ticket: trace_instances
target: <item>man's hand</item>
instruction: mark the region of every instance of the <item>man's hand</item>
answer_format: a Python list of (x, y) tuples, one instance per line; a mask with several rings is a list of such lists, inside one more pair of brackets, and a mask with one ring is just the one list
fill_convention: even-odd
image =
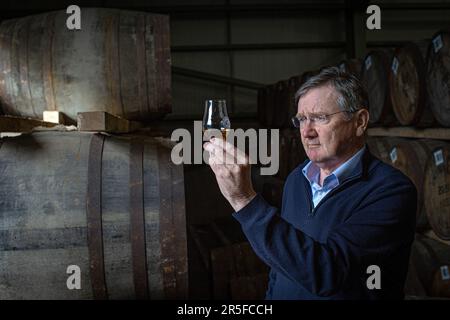
[(221, 192), (236, 212), (246, 206), (256, 195), (251, 183), (251, 167), (247, 155), (222, 139), (214, 138), (209, 142), (205, 143), (204, 148), (210, 153), (209, 163), (216, 177)]

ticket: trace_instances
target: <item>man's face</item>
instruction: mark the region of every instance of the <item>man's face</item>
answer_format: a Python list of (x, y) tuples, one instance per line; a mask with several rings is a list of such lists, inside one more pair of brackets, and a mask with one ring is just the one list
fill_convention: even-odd
[(326, 115), (342, 111), (339, 107), (337, 102), (339, 95), (333, 87), (326, 85), (309, 90), (299, 101), (297, 117), (304, 116), (308, 118), (300, 129), (301, 139), (306, 153), (309, 159), (320, 167), (332, 167), (339, 164), (355, 149), (356, 141), (356, 125), (354, 120), (348, 120), (348, 113), (339, 113), (329, 116), (327, 122), (323, 124), (313, 123), (309, 120), (309, 116)]

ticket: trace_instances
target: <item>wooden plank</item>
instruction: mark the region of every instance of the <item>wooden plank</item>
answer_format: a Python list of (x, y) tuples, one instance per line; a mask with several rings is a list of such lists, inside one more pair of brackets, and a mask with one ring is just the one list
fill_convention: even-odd
[(47, 110), (43, 112), (43, 120), (47, 122), (58, 124), (67, 125), (71, 125), (75, 124), (74, 121), (70, 120), (63, 112), (51, 110)]
[(450, 128), (427, 128), (423, 129), (412, 127), (393, 127), (389, 128), (383, 127), (377, 127), (373, 128), (368, 128), (368, 136), (383, 136), (394, 137), (417, 138), (437, 139), (441, 140), (450, 140)]
[(82, 112), (78, 113), (77, 118), (77, 122), (78, 130), (81, 131), (107, 132), (114, 133), (126, 133), (134, 131), (143, 126), (140, 122), (132, 121), (128, 120), (112, 114), (102, 111), (94, 111), (92, 112)]
[(57, 124), (44, 121), (30, 118), (26, 118), (13, 116), (9, 116), (3, 115), (5, 116), (0, 116), (0, 132), (30, 132), (33, 128), (41, 126), (42, 127), (52, 127), (57, 125)]

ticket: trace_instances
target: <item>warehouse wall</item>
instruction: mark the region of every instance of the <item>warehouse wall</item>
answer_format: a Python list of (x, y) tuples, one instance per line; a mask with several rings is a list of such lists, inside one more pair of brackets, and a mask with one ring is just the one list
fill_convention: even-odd
[[(300, 49), (267, 49), (257, 50), (237, 50), (230, 52), (173, 52), (173, 64), (177, 66), (265, 84), (270, 84), (324, 64), (336, 63), (344, 58), (342, 49), (316, 48)], [(274, 13), (263, 12), (250, 14), (244, 12), (231, 14), (229, 24), (229, 37), (231, 45), (248, 44), (272, 44), (307, 42), (344, 41), (344, 29), (339, 27), (344, 23), (342, 13), (326, 12), (304, 12), (299, 11), (288, 13), (284, 12)], [(209, 97), (226, 97), (232, 103), (230, 112), (236, 116), (253, 116), (256, 112), (256, 91), (235, 87), (231, 89), (226, 86), (212, 86), (200, 82), (188, 85), (189, 91), (176, 91), (176, 87), (186, 89), (186, 79), (174, 76), (174, 116), (185, 115), (194, 115), (201, 116), (203, 100)], [(172, 20), (172, 46), (227, 44), (227, 17), (222, 17), (194, 20), (187, 18)], [(317, 30), (312, 34), (310, 30)]]

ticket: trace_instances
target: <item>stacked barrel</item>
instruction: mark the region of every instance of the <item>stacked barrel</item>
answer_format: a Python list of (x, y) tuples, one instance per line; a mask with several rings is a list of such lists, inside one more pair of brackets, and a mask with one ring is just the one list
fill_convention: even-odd
[[(140, 135), (107, 135), (100, 133), (71, 131), (63, 127), (57, 130), (41, 132), (0, 139), (0, 257), (0, 299), (174, 299), (187, 297), (187, 255), (183, 168), (170, 162), (171, 147), (166, 140)], [(69, 30), (66, 26), (67, 15), (64, 10), (4, 21), (0, 25), (0, 98), (2, 114), (42, 119), (43, 111), (61, 111), (74, 122), (78, 112), (103, 111), (131, 120), (145, 121), (160, 118), (171, 111), (169, 20), (167, 16), (111, 9), (83, 8), (82, 30)]]
[(76, 120), (77, 112), (92, 111), (105, 111), (128, 119), (141, 121), (159, 117), (171, 112), (169, 22), (167, 16), (110, 9), (83, 8), (83, 22), (81, 30), (69, 30), (66, 26), (67, 14), (63, 11), (53, 12), (22, 18), (3, 21), (0, 27), (0, 99), (4, 114), (38, 118), (42, 119), (43, 111), (48, 110), (62, 111), (69, 119)]
[[(307, 158), (301, 142), (299, 130), (293, 126), (291, 119), (297, 114), (297, 106), (295, 102), (295, 96), (298, 89), (310, 76), (312, 72), (305, 72), (299, 75), (295, 75), (285, 80), (281, 80), (275, 83), (263, 87), (258, 90), (257, 110), (260, 127), (279, 131), (279, 146), (278, 150), (279, 158), (279, 169), (275, 177), (263, 177), (263, 182), (260, 190), (268, 201), (272, 204), (278, 207), (281, 205), (281, 198), (284, 182), (288, 175), (293, 170)], [(271, 150), (273, 151), (273, 145)]]
[(430, 139), (418, 139), (391, 137), (369, 137), (368, 142), (369, 150), (380, 159), (400, 170), (411, 179), (417, 190), (416, 237), (412, 249), (409, 272), (405, 289), (405, 293), (409, 296), (450, 298), (450, 279), (448, 269), (450, 265), (450, 167), (450, 146), (447, 141)]
[(363, 58), (359, 72), (358, 71), (357, 59), (344, 61), (339, 65), (341, 69), (355, 74), (359, 73), (362, 81), (368, 91), (370, 110), (370, 126), (403, 126), (432, 127), (438, 125), (445, 127), (450, 127), (450, 63), (448, 57), (450, 53), (450, 30), (442, 30), (434, 34), (431, 41), (425, 40), (407, 43), (394, 49), (378, 50), (372, 50)]
[[(450, 39), (448, 30), (443, 30), (434, 34), (431, 41), (420, 41), (407, 43), (391, 51), (372, 51), (365, 58), (362, 70), (363, 80), (369, 92), (371, 127), (379, 127), (406, 126), (416, 128), (414, 133), (426, 128), (437, 130), (448, 130), (443, 127), (450, 127), (450, 88), (449, 84), (450, 64)], [(369, 149), (382, 160), (399, 169), (412, 180), (418, 191), (416, 219), (417, 234), (412, 249), (409, 272), (405, 292), (409, 296), (426, 296), (450, 298), (450, 278), (448, 270), (450, 263), (450, 205), (449, 144), (447, 140), (417, 138), (400, 138), (394, 137), (370, 137), (368, 143)], [(441, 138), (446, 139), (445, 134)]]

